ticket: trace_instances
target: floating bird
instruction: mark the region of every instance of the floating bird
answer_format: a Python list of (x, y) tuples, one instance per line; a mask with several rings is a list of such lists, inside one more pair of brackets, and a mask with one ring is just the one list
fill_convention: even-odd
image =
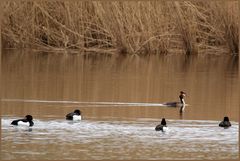
[(29, 126), (30, 127), (34, 125), (33, 120), (32, 122), (33, 118), (31, 115), (26, 115), (25, 118), (12, 121), (11, 125), (22, 126)]
[(156, 131), (160, 131), (164, 132), (168, 130), (168, 128), (166, 124), (165, 118), (162, 118), (161, 124), (157, 125), (155, 128)]
[(81, 120), (81, 111), (77, 109), (75, 111), (70, 113), (66, 115), (66, 119), (69, 120), (75, 120), (73, 121), (77, 120)]
[(221, 127), (227, 128), (231, 126), (231, 124), (228, 117), (226, 115), (223, 120), (223, 121), (220, 122), (219, 125)]
[(184, 98), (186, 95), (186, 93), (182, 91), (180, 91), (180, 95), (179, 96), (180, 102), (168, 102), (163, 104), (163, 105), (173, 107), (185, 106), (186, 104)]

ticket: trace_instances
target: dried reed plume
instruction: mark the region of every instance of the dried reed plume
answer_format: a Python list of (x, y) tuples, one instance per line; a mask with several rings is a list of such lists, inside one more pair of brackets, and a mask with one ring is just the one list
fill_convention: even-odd
[(126, 2), (114, 1), (110, 2), (92, 1), (74, 1), (70, 2), (58, 1), (23, 1), (19, 2), (9, 1), (5, 1), (2, 5), (3, 14), (1, 31), (2, 35), (2, 44), (4, 48), (34, 48), (51, 50), (66, 49), (76, 50), (82, 52), (89, 51), (101, 53), (120, 53), (139, 54), (172, 53), (184, 53), (188, 54), (201, 53), (238, 53), (239, 49), (238, 44), (239, 39), (238, 28), (238, 1), (195, 1), (132, 1)]

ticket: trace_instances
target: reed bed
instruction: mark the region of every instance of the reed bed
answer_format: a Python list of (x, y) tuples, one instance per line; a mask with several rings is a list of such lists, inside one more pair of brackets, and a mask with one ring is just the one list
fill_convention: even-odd
[(239, 49), (238, 12), (238, 1), (136, 1), (113, 1), (109, 2), (99, 1), (21, 1), (7, 1), (2, 4), (3, 15), (1, 32), (2, 34), (2, 44), (3, 48), (31, 48), (51, 50), (75, 50), (80, 52), (115, 53), (138, 54), (175, 53), (195, 54), (196, 53), (231, 53), (238, 54)]

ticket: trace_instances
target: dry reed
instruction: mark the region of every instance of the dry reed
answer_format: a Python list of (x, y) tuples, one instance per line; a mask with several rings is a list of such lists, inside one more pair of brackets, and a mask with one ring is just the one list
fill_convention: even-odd
[(238, 53), (239, 49), (238, 45), (239, 41), (238, 26), (238, 1), (229, 1), (225, 2), (219, 1), (195, 1), (132, 1), (126, 2), (114, 1), (110, 2), (92, 1), (75, 1), (71, 2), (65, 1), (23, 1), (19, 2), (9, 1), (3, 2), (3, 14), (1, 31), (3, 48), (36, 48), (52, 50), (67, 49), (78, 50), (82, 52), (87, 51), (102, 53), (121, 53), (138, 54), (161, 53), (175, 53), (177, 52), (189, 54), (200, 53)]

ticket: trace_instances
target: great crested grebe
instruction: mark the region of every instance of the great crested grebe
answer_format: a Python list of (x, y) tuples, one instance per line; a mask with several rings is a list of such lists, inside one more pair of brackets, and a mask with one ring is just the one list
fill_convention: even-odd
[(227, 128), (231, 126), (231, 124), (228, 117), (226, 115), (223, 120), (223, 121), (220, 122), (219, 125), (221, 127)]
[(160, 131), (164, 132), (168, 130), (168, 127), (167, 127), (165, 118), (162, 118), (161, 124), (157, 125), (155, 128), (156, 131)]
[(75, 120), (73, 121), (77, 120), (81, 120), (82, 119), (81, 116), (81, 111), (77, 109), (75, 111), (70, 113), (66, 115), (66, 119), (69, 120)]
[(173, 107), (181, 106), (185, 106), (186, 104), (184, 98), (186, 95), (186, 93), (182, 91), (180, 91), (180, 95), (179, 96), (180, 102), (168, 102), (163, 104), (163, 105)]
[(33, 118), (31, 115), (26, 115), (25, 118), (16, 120), (13, 120), (11, 123), (11, 125), (22, 126), (29, 126), (30, 127), (34, 125), (33, 120), (32, 122)]

